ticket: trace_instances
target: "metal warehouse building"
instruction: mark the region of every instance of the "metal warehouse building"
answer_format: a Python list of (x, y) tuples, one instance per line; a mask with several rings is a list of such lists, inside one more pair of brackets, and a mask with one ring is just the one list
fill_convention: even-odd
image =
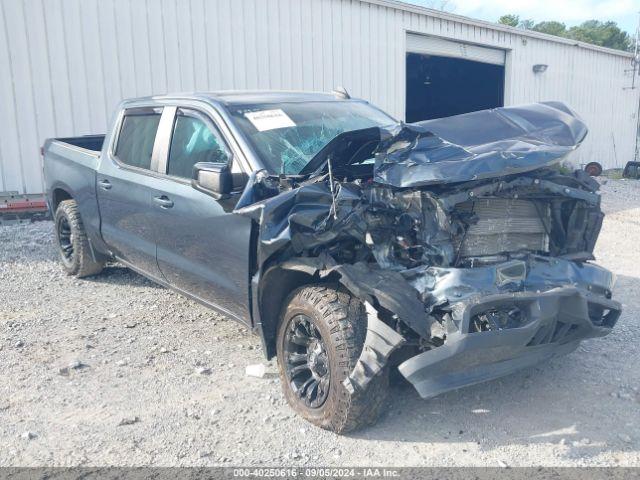
[(368, 99), (396, 117), (411, 121), (499, 106), (547, 100), (563, 100), (579, 113), (590, 127), (590, 136), (572, 158), (577, 165), (596, 160), (606, 168), (621, 167), (634, 156), (640, 88), (632, 89), (632, 54), (431, 10), (389, 0), (0, 0), (0, 192), (38, 193), (43, 190), (39, 149), (46, 137), (104, 133), (113, 108), (123, 98), (177, 91), (236, 89), (280, 89), (328, 91), (341, 84), (354, 96)]

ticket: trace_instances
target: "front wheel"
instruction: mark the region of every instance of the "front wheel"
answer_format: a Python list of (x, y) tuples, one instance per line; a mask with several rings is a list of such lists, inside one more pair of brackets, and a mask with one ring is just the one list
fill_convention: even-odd
[(385, 369), (372, 379), (365, 390), (350, 394), (342, 383), (354, 368), (363, 348), (367, 329), (367, 316), (363, 304), (356, 298), (334, 286), (322, 285), (309, 285), (294, 291), (284, 309), (277, 335), (277, 354), (280, 377), (286, 399), (293, 409), (305, 419), (322, 428), (338, 433), (344, 433), (374, 423), (377, 419), (386, 399), (388, 384), (388, 370)]
[(79, 215), (77, 203), (73, 200), (63, 200), (58, 206), (56, 210), (54, 219), (55, 223), (56, 237), (60, 256), (64, 269), (67, 274), (79, 277), (84, 277), (99, 274), (102, 270), (105, 263), (94, 260), (90, 249), (89, 242), (82, 222)]

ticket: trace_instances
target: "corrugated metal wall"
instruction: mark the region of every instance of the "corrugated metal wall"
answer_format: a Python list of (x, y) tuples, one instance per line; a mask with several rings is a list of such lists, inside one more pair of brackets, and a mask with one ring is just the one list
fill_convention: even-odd
[[(377, 0), (0, 0), (0, 191), (41, 192), (42, 186), (39, 147), (45, 138), (104, 132), (113, 108), (123, 98), (177, 91), (231, 89), (286, 89), (327, 90), (342, 84), (354, 95), (368, 99), (400, 118), (404, 116), (406, 32), (422, 33), (507, 49), (506, 104), (556, 99), (566, 101), (585, 118), (592, 131), (576, 162), (597, 160), (609, 167), (621, 166), (633, 157), (638, 90), (625, 90), (631, 83), (629, 57), (532, 37), (451, 16), (421, 13), (417, 8), (398, 9), (393, 2)], [(531, 67), (538, 62), (550, 65), (546, 73), (534, 75)]]

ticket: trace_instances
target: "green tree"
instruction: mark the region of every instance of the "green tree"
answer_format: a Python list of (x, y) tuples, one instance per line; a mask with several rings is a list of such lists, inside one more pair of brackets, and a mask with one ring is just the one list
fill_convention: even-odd
[(532, 29), (534, 25), (534, 21), (530, 19), (525, 19), (521, 20), (519, 16), (514, 14), (507, 14), (499, 17), (498, 23), (506, 25), (513, 27), (516, 27), (524, 29)]
[(535, 24), (534, 20), (530, 19), (523, 19), (525, 20), (521, 20), (518, 26), (522, 29), (527, 30), (532, 30)]
[(498, 23), (506, 25), (513, 27), (517, 27), (520, 23), (520, 19), (518, 15), (510, 14), (506, 14), (508, 15), (504, 15), (499, 18)]
[(563, 23), (555, 21), (544, 21), (537, 23), (533, 26), (532, 30), (539, 32), (553, 35), (563, 37), (565, 37), (567, 33), (566, 25)]
[(596, 20), (588, 20), (577, 26), (571, 27), (567, 33), (567, 37), (580, 41), (611, 48), (628, 51), (631, 48), (632, 40), (629, 34), (621, 30), (615, 22), (611, 21), (603, 22)]
[(616, 22), (612, 21), (603, 22), (598, 20), (589, 20), (568, 29), (564, 23), (556, 21), (543, 21), (536, 23), (530, 19), (520, 19), (519, 15), (511, 14), (500, 16), (498, 23), (527, 30), (531, 30), (539, 32), (572, 39), (583, 42), (626, 51), (632, 51), (634, 46), (634, 38), (624, 31), (619, 28)]

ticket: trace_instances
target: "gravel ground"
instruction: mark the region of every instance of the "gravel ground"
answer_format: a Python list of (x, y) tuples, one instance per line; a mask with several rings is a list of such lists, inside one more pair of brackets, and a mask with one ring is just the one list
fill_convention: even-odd
[(453, 392), (424, 402), (408, 384), (393, 385), (385, 415), (375, 427), (343, 437), (318, 429), (296, 417), (285, 403), (272, 363), (265, 378), (246, 377), (245, 366), (263, 361), (258, 339), (236, 324), (121, 267), (111, 266), (99, 277), (80, 281), (65, 275), (56, 259), (51, 222), (0, 228), (0, 466), (117, 466), (298, 465), (446, 466), (451, 465), (514, 466), (624, 465), (640, 467), (640, 336), (637, 319), (640, 307), (640, 273), (636, 242), (640, 235), (640, 182), (610, 179), (601, 189), (607, 216), (596, 254), (600, 263), (619, 274), (615, 295), (625, 306), (614, 335), (585, 342), (574, 354), (493, 382)]

